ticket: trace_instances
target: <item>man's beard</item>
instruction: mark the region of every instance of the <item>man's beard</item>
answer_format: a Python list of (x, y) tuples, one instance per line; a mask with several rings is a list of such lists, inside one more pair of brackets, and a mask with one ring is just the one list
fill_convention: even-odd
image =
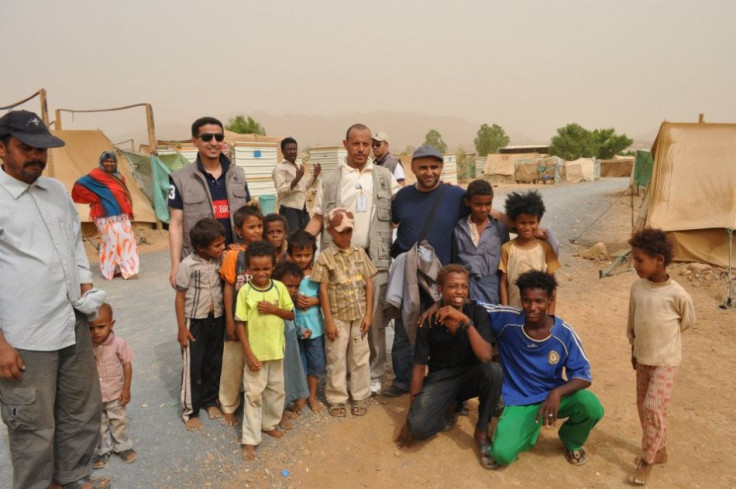
[[(46, 162), (39, 160), (32, 160), (24, 163), (22, 169), (21, 173), (27, 183), (33, 183), (42, 173), (46, 166)], [(37, 173), (30, 169), (38, 166), (40, 166), (41, 171)]]

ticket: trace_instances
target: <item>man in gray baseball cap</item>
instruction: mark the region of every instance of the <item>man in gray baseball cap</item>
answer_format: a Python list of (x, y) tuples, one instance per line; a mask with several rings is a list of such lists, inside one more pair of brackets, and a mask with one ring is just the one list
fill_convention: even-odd
[(91, 477), (93, 455), (98, 440), (101, 421), (101, 398), (99, 380), (91, 342), (87, 315), (77, 309), (91, 312), (83, 306), (94, 293), (84, 296), (92, 287), (92, 276), (81, 238), (80, 218), (66, 189), (58, 180), (42, 176), (48, 157), (48, 148), (61, 147), (65, 142), (51, 134), (37, 114), (26, 111), (12, 111), (0, 118), (0, 227), (3, 236), (0, 240), (0, 357), (0, 406), (7, 429), (13, 469), (13, 487), (27, 489), (65, 488), (102, 489), (110, 486), (109, 477)]

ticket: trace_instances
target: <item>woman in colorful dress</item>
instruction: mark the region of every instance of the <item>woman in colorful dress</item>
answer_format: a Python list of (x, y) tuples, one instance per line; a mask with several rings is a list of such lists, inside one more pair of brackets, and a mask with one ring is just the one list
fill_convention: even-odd
[(116, 154), (111, 151), (105, 151), (100, 155), (99, 167), (94, 169), (87, 175), (76, 181), (72, 190), (72, 198), (77, 203), (85, 203), (90, 205), (90, 219), (93, 220), (100, 234), (100, 271), (104, 278), (112, 280), (116, 273), (116, 266), (125, 280), (137, 275), (139, 271), (139, 260), (136, 243), (131, 223), (133, 217), (132, 200), (124, 178), (118, 171)]

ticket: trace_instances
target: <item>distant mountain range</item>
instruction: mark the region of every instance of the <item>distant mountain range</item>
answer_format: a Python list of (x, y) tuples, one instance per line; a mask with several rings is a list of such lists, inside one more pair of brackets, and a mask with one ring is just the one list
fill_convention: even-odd
[[(297, 139), (302, 149), (312, 146), (324, 146), (341, 145), (347, 128), (351, 125), (358, 122), (365, 124), (374, 132), (383, 131), (389, 135), (389, 141), (392, 151), (397, 154), (405, 150), (408, 146), (415, 147), (422, 143), (427, 132), (431, 129), (438, 130), (452, 152), (460, 147), (470, 152), (474, 151), (473, 141), (481, 123), (457, 117), (450, 117), (427, 115), (410, 112), (398, 112), (379, 110), (365, 113), (349, 113), (331, 116), (304, 114), (291, 114), (275, 115), (263, 112), (247, 113), (265, 128), (268, 135), (280, 137), (292, 136)], [(158, 139), (180, 140), (189, 138), (189, 124), (163, 122), (157, 125), (156, 134)], [(632, 137), (634, 141), (633, 147), (639, 149), (649, 149), (658, 131), (654, 130), (647, 133)], [(536, 144), (547, 144), (549, 140), (537, 140), (520, 133), (511, 133), (507, 131), (512, 145)], [(146, 132), (142, 130), (134, 133), (123, 134), (112, 138), (115, 143), (133, 138), (136, 146), (147, 142)], [(236, 113), (218, 115), (225, 124)]]

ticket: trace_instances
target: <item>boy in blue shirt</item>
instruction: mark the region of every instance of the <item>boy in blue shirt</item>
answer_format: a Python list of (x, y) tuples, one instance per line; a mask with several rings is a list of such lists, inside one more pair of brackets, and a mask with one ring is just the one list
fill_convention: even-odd
[(480, 302), (495, 304), (499, 304), (499, 273), (498, 269), (501, 258), (501, 246), (509, 240), (509, 233), (505, 224), (491, 215), (493, 196), (493, 190), (490, 184), (484, 180), (475, 180), (469, 184), (463, 201), (470, 209), (470, 216), (459, 218), (453, 232), (452, 262), (459, 264), (466, 268), (470, 274), (470, 298)]
[[(311, 276), (316, 250), (316, 239), (310, 234), (304, 230), (293, 233), (289, 238), (288, 245), (288, 259), (296, 264), (302, 271), (304, 276), (299, 286), (298, 296), (295, 301), (296, 324), (302, 365), (307, 375), (307, 380), (309, 391), (308, 405), (313, 412), (318, 413), (325, 408), (317, 398), (317, 388), (320, 377), (324, 374), (326, 362), (324, 328), (323, 316), (320, 308), (319, 289), (319, 283), (312, 281)], [(295, 407), (300, 411), (303, 403)]]

